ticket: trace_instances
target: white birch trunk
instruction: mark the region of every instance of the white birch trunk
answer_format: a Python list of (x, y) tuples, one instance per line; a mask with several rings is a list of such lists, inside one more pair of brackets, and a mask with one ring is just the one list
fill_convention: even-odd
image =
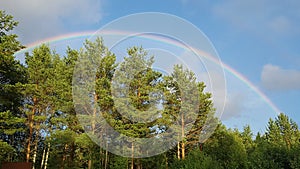
[(43, 151), (42, 158), (41, 165), (40, 169), (42, 169), (44, 164), (44, 162), (46, 151), (46, 146)]
[(50, 150), (50, 143), (48, 143), (48, 146), (46, 155), (45, 160), (45, 164), (44, 169), (47, 169), (47, 164)]
[(37, 142), (36, 142), (34, 150), (33, 162), (32, 169), (35, 169), (36, 158), (37, 154)]

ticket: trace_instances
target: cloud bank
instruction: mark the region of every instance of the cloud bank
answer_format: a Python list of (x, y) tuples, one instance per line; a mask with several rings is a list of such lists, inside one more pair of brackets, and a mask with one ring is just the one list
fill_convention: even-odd
[(52, 1), (44, 0), (10, 0), (8, 1), (0, 1), (0, 6), (9, 14), (14, 16), (15, 20), (19, 21), (19, 25), (16, 29), (16, 32), (19, 36), (22, 43), (31, 43), (35, 41), (49, 37), (57, 36), (57, 35), (72, 31), (77, 30), (81, 27), (89, 25), (96, 24), (102, 19), (102, 14), (101, 10), (102, 2), (101, 0), (62, 0), (50, 0)]
[(264, 66), (261, 74), (261, 80), (264, 87), (269, 90), (281, 91), (292, 90), (300, 90), (300, 71), (298, 70), (284, 69), (278, 66), (270, 64), (268, 64)]

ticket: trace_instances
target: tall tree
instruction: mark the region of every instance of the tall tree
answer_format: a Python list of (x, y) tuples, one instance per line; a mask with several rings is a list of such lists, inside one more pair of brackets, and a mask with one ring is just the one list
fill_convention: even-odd
[(0, 112), (7, 110), (15, 111), (20, 105), (21, 98), (19, 93), (17, 93), (15, 89), (10, 86), (20, 82), (22, 83), (26, 81), (25, 77), (25, 73), (24, 68), (19, 61), (15, 60), (14, 53), (23, 48), (23, 47), (17, 39), (17, 34), (11, 34), (11, 32), (18, 24), (18, 22), (14, 21), (12, 16), (7, 14), (3, 11), (0, 10), (0, 86)]
[[(115, 72), (115, 78), (113, 84), (115, 101), (114, 105), (116, 109), (115, 116), (117, 121), (117, 125), (115, 125), (118, 131), (132, 138), (143, 138), (150, 137), (153, 132), (152, 129), (156, 122), (157, 111), (154, 107), (159, 104), (160, 99), (158, 89), (161, 77), (161, 73), (157, 72), (152, 69), (153, 60), (153, 56), (149, 56), (147, 52), (141, 47), (132, 47), (127, 50), (128, 55), (120, 65), (119, 70)], [(131, 148), (131, 168), (134, 168), (134, 166), (141, 167), (140, 159), (134, 162), (134, 154), (140, 151), (135, 145), (136, 143), (133, 141), (130, 146)]]
[(24, 90), (23, 91), (24, 95), (26, 98), (26, 104), (24, 108), (24, 111), (27, 117), (27, 124), (29, 129), (28, 136), (26, 151), (26, 161), (29, 162), (31, 157), (32, 150), (31, 148), (34, 144), (36, 147), (38, 140), (34, 141), (34, 137), (36, 140), (40, 134), (41, 124), (45, 122), (47, 117), (55, 112), (55, 107), (54, 109), (55, 101), (54, 97), (55, 93), (55, 88), (54, 84), (55, 80), (55, 65), (57, 60), (59, 60), (59, 56), (53, 53), (47, 45), (43, 44), (33, 50), (32, 55), (27, 53), (25, 62), (27, 66), (28, 80), (27, 84), (23, 85)]
[(289, 149), (294, 145), (298, 143), (299, 143), (300, 135), (299, 131), (298, 126), (295, 122), (286, 115), (282, 113), (281, 113), (276, 117), (275, 121), (271, 119), (269, 120), (267, 128), (266, 136), (268, 141), (274, 144), (279, 145), (284, 145)]
[[(104, 45), (103, 40), (99, 37), (92, 41), (85, 41), (83, 50), (82, 48), (79, 54), (78, 63), (74, 71), (75, 91), (77, 93), (74, 99), (81, 103), (74, 106), (77, 107), (81, 106), (82, 110), (79, 116), (87, 134), (92, 137), (99, 137), (100, 142), (106, 139), (102, 135), (101, 133), (104, 133), (106, 129), (100, 122), (98, 117), (101, 116), (106, 117), (108, 122), (112, 118), (110, 116), (113, 110), (113, 102), (111, 92), (111, 82), (114, 72), (116, 66), (115, 62), (116, 58), (114, 54), (109, 51)], [(99, 160), (101, 164), (104, 168), (108, 165), (108, 150), (99, 149), (101, 150), (97, 152), (89, 152), (95, 154), (100, 154), (99, 159), (92, 160), (91, 158), (88, 162), (88, 168), (90, 168), (98, 163), (95, 160)], [(84, 87), (78, 87), (82, 84), (84, 84)], [(109, 143), (104, 143), (105, 147)]]
[(213, 117), (214, 113), (213, 105), (211, 100), (211, 93), (204, 93), (205, 86), (203, 82), (197, 82), (195, 74), (191, 71), (187, 69), (184, 69), (182, 65), (175, 65), (174, 69), (171, 75), (164, 77), (164, 91), (165, 98), (164, 102), (165, 108), (164, 115), (169, 121), (169, 125), (173, 122), (177, 123), (176, 125), (180, 126), (178, 133), (180, 133), (180, 141), (177, 145), (177, 159), (184, 159), (187, 149), (198, 145), (201, 134), (206, 130), (208, 130), (204, 128), (206, 121), (211, 121), (211, 125), (214, 121)]
[(24, 117), (21, 112), (19, 108), (23, 103), (23, 98), (17, 84), (26, 82), (26, 76), (25, 67), (18, 61), (14, 58), (14, 53), (23, 48), (21, 44), (17, 39), (17, 35), (12, 33), (13, 29), (18, 25), (18, 22), (14, 21), (12, 16), (5, 13), (4, 11), (0, 10), (0, 139), (10, 144), (16, 150), (16, 154), (14, 155), (14, 159), (21, 158), (20, 151), (23, 148), (20, 146), (24, 140)]
[(243, 130), (240, 134), (241, 139), (242, 137), (243, 143), (244, 145), (248, 153), (249, 153), (249, 151), (253, 148), (254, 144), (253, 138), (253, 134), (249, 125), (246, 125), (243, 129)]

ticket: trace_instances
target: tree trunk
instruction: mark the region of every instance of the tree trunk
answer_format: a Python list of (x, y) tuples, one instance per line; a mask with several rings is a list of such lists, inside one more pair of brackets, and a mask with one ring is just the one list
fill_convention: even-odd
[(106, 167), (104, 166), (105, 164), (105, 158), (103, 158), (104, 156), (104, 152), (102, 151), (104, 151), (100, 146), (100, 153), (99, 151), (100, 155), (99, 154), (100, 160), (99, 158), (100, 161), (99, 162), (101, 166), (102, 167)]
[[(33, 106), (31, 114), (28, 116), (29, 128), (29, 134), (27, 147), (26, 156), (26, 162), (29, 162), (30, 160), (31, 146), (31, 142), (33, 135), (34, 120), (35, 110), (36, 112), (37, 98), (35, 97), (33, 97)], [(35, 86), (36, 92), (38, 88), (38, 84), (36, 84)]]
[(200, 151), (203, 151), (203, 145), (204, 144), (200, 143), (199, 148)]
[(165, 163), (166, 169), (168, 169), (168, 162), (167, 153), (165, 153)]
[(127, 161), (127, 169), (129, 169), (129, 162), (128, 157), (126, 161)]
[(177, 157), (179, 161), (180, 159), (180, 142), (178, 142), (177, 145)]
[(68, 147), (68, 144), (65, 144), (63, 151), (63, 155), (61, 165), (61, 169), (64, 169), (65, 162), (66, 158), (66, 154), (65, 153)]
[(34, 154), (33, 159), (32, 169), (35, 169), (36, 160), (37, 152), (37, 147), (38, 141), (37, 140), (39, 139), (36, 138), (34, 150)]
[(142, 164), (141, 166), (140, 160), (138, 160), (137, 167), (135, 168), (140, 169), (142, 169)]
[(131, 164), (131, 169), (134, 169), (134, 143), (132, 141), (132, 151)]
[(47, 169), (48, 160), (50, 149), (50, 143), (48, 143), (48, 146), (46, 155), (45, 160), (45, 164), (44, 169)]
[(95, 125), (96, 126), (95, 122), (97, 110), (96, 106), (97, 107), (98, 100), (98, 96), (95, 92), (94, 97), (94, 107), (92, 117), (92, 123), (91, 121), (92, 129), (92, 134), (96, 133), (95, 132), (95, 127), (96, 129)]
[(106, 146), (105, 159), (105, 164), (104, 168), (107, 169), (108, 161), (108, 152), (107, 147), (108, 149), (108, 142)]
[(181, 146), (182, 154), (181, 152), (182, 158), (183, 159), (185, 159), (185, 139), (184, 124), (185, 126), (184, 119), (184, 115), (182, 112), (181, 124), (182, 122), (181, 127), (181, 132), (182, 136), (181, 134), (182, 139), (181, 137), (182, 142)]
[(140, 159), (138, 159), (137, 169), (142, 169), (142, 164)]
[(41, 165), (40, 169), (42, 169), (44, 164), (44, 161), (46, 153), (46, 146), (43, 151), (42, 158)]
[(75, 167), (74, 162), (75, 153), (74, 142), (72, 142), (70, 146), (70, 151), (71, 155), (70, 153), (70, 159), (68, 161), (68, 166), (71, 166), (73, 169)]
[[(31, 148), (31, 142), (33, 134), (33, 129), (34, 121), (33, 123), (35, 111), (36, 110), (35, 105), (34, 105), (32, 109), (32, 114), (30, 114), (28, 118), (29, 124), (29, 134), (27, 146), (26, 157), (26, 162), (29, 162), (30, 158)], [(34, 103), (36, 99), (37, 98), (34, 98)]]
[(90, 158), (88, 161), (88, 169), (91, 169), (92, 165), (92, 160)]
[(186, 143), (182, 142), (182, 149), (181, 147), (182, 153), (182, 159), (185, 159), (185, 144)]

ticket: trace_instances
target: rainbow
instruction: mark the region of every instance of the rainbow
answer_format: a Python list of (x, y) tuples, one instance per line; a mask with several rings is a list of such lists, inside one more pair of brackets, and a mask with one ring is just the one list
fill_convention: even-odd
[[(204, 56), (211, 61), (223, 67), (223, 69), (231, 74), (240, 80), (245, 84), (252, 90), (268, 104), (272, 110), (278, 114), (280, 113), (280, 110), (266, 95), (248, 79), (236, 70), (228, 65), (222, 62), (209, 54), (194, 48), (189, 47), (195, 52), (200, 55)], [(95, 31), (86, 31), (84, 32), (80, 32), (65, 34), (57, 36), (44, 39), (43, 40), (32, 43), (25, 45), (27, 47), (15, 53), (15, 56), (19, 55), (27, 51), (29, 51), (44, 43), (53, 43), (66, 40), (69, 40), (81, 38), (88, 38), (90, 37), (96, 33)], [(143, 37), (148, 38), (161, 42), (177, 46), (178, 47), (186, 48), (185, 44), (179, 43), (179, 42), (168, 38), (164, 38), (164, 37), (145, 34)], [(128, 34), (128, 32), (116, 31), (101, 31), (101, 34), (110, 35), (123, 35), (123, 36)]]

